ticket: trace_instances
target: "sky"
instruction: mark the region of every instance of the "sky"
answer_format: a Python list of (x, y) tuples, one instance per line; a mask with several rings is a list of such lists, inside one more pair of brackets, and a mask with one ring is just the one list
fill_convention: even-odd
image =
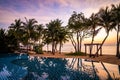
[[(97, 13), (98, 12), (100, 8), (105, 8), (107, 6), (111, 6), (111, 4), (116, 4), (120, 3), (120, 0), (0, 0), (0, 28), (4, 28), (7, 29), (10, 24), (14, 22), (15, 19), (19, 19), (19, 18), (24, 21), (26, 16), (28, 19), (35, 18), (38, 22), (40, 24), (44, 24), (44, 25), (52, 20), (57, 19), (57, 18), (61, 20), (62, 20), (63, 24), (61, 25), (66, 26), (67, 24), (69, 19), (73, 12), (74, 11), (76, 11), (78, 13), (83, 12), (86, 18), (87, 17), (91, 17), (89, 16), (93, 13)], [(115, 44), (116, 40), (115, 30), (110, 33), (110, 36), (106, 42), (108, 44)], [(105, 36), (106, 35), (104, 29), (100, 31), (100, 32), (96, 37), (96, 42), (100, 42)], [(88, 42), (89, 42), (89, 40), (85, 40)]]

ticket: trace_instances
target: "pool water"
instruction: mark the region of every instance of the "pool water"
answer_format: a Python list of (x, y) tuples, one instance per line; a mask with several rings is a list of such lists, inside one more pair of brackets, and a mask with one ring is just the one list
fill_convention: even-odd
[(83, 59), (77, 58), (53, 58), (37, 57), (29, 56), (25, 54), (23, 54), (19, 55), (6, 57), (1, 57), (0, 60), (0, 80), (115, 80), (113, 79), (119, 80), (120, 78), (120, 67), (119, 65), (115, 65), (101, 62), (87, 61)]

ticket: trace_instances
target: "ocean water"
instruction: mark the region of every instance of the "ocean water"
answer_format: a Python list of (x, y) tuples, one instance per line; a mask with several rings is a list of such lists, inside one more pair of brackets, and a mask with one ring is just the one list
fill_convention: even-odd
[[(104, 55), (108, 54), (106, 55), (116, 55), (116, 46), (105, 46), (105, 44), (102, 48), (102, 54)], [(72, 44), (64, 44), (62, 48), (62, 52), (74, 52), (74, 48), (73, 48)], [(85, 52), (85, 47), (86, 46), (82, 45), (82, 52)], [(94, 54), (96, 51), (96, 47), (93, 47), (93, 49), (92, 53)], [(47, 50), (47, 47), (45, 45), (43, 49), (46, 50)], [(49, 45), (49, 49), (51, 52), (51, 45)], [(87, 47), (87, 52), (89, 52), (89, 47)]]

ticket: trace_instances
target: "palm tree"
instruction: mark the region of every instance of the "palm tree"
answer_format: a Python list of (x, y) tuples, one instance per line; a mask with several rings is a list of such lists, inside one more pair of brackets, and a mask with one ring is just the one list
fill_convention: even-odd
[(120, 56), (119, 48), (120, 44), (119, 46), (119, 40), (120, 26), (120, 4), (116, 5), (112, 4), (112, 8), (111, 13), (112, 11), (112, 16), (113, 22), (117, 23), (116, 24), (116, 27), (114, 27), (117, 33), (117, 38), (116, 51), (116, 57), (119, 57), (120, 59), (119, 54)]
[(36, 28), (37, 32), (38, 36), (37, 34), (38, 37), (37, 37), (39, 41), (39, 45), (41, 45), (41, 42), (43, 41), (41, 41), (43, 37), (43, 33), (44, 29), (43, 27), (45, 27), (41, 24), (39, 24), (39, 26), (38, 24)]
[(49, 49), (49, 46), (48, 46), (51, 42), (51, 37), (49, 37), (49, 35), (48, 31), (49, 33), (48, 29), (44, 29), (43, 32), (44, 36), (43, 34), (43, 43), (47, 45), (47, 53)]
[(0, 53), (1, 53), (7, 50), (7, 44), (6, 41), (7, 43), (6, 39), (6, 35), (5, 30), (1, 28), (0, 31)]
[(58, 32), (58, 38), (60, 39), (58, 39), (60, 47), (59, 45), (59, 54), (61, 54), (61, 47), (63, 46), (63, 42), (64, 44), (67, 40), (68, 42), (68, 33), (67, 29), (66, 29), (63, 27), (62, 26)]
[(107, 6), (105, 9), (100, 9), (100, 10), (97, 15), (98, 15), (99, 19), (99, 25), (103, 27), (105, 30), (107, 34), (103, 41), (102, 41), (101, 45), (98, 50), (95, 54), (99, 53), (98, 52), (101, 48), (109, 35), (110, 30), (112, 30), (114, 25), (114, 24), (111, 19), (111, 12), (108, 8)]
[[(11, 50), (9, 51), (13, 51), (18, 50), (19, 46), (19, 43), (20, 39), (18, 42), (18, 36), (17, 38), (13, 29), (9, 29), (7, 32), (6, 38), (7, 36), (7, 41), (6, 41), (9, 49)], [(19, 34), (19, 36), (20, 36), (20, 35)]]
[(47, 29), (47, 36), (48, 38), (46, 39), (51, 39), (48, 41), (51, 41), (52, 47), (52, 52), (54, 55), (57, 48), (57, 44), (59, 43), (58, 39), (59, 39), (57, 35), (60, 33), (58, 33), (62, 23), (61, 20), (57, 19), (53, 21), (52, 21), (47, 24), (46, 23)]
[(36, 40), (36, 36), (37, 32), (35, 31), (35, 27), (38, 25), (36, 23), (38, 22), (34, 19), (29, 19), (28, 21), (26, 17), (25, 20), (26, 18), (26, 22), (23, 22), (24, 30), (24, 36), (23, 34), (25, 41), (24, 41), (26, 45), (27, 43), (27, 50), (28, 48), (28, 44), (32, 42), (30, 41), (32, 41)]
[(98, 19), (97, 15), (93, 13), (89, 19), (89, 23), (91, 24), (89, 24), (92, 34), (92, 39), (90, 49), (90, 56), (91, 58), (92, 49), (93, 45), (92, 45), (94, 41), (94, 38), (98, 33), (101, 28), (100, 28), (96, 30), (96, 29), (98, 26)]
[(14, 23), (12, 23), (9, 27), (11, 30), (12, 28), (12, 32), (13, 31), (15, 36), (17, 39), (18, 43), (20, 43), (23, 33), (23, 28), (22, 23), (23, 23), (20, 19), (16, 20), (18, 19), (15, 19)]

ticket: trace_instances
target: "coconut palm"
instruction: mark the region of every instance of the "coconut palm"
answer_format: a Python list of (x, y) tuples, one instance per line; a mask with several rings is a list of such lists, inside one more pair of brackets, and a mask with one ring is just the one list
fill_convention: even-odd
[(0, 31), (0, 53), (1, 53), (7, 50), (7, 49), (6, 36), (5, 30), (1, 28)]
[(37, 34), (38, 42), (39, 40), (39, 44), (40, 46), (42, 41), (43, 35), (44, 28), (42, 27), (45, 27), (41, 24), (40, 24), (36, 26)]
[[(19, 46), (18, 37), (17, 38), (13, 29), (9, 29), (7, 32), (6, 38), (7, 36), (7, 42), (8, 48), (12, 51), (13, 51), (17, 50)], [(19, 34), (19, 36), (20, 36), (20, 35)], [(20, 40), (19, 39), (19, 41), (20, 41)]]
[(115, 26), (111, 19), (111, 12), (108, 8), (107, 6), (105, 9), (100, 9), (100, 10), (97, 15), (98, 15), (99, 19), (99, 25), (103, 27), (105, 30), (107, 35), (105, 37), (101, 44), (101, 45), (96, 53), (96, 55), (101, 48), (108, 37), (109, 35), (110, 30), (114, 29), (113, 28), (113, 26)]
[[(89, 23), (91, 24), (89, 24), (91, 31), (92, 35), (92, 39), (91, 44), (93, 44), (94, 40), (94, 38), (98, 33), (101, 28), (97, 29), (96, 29), (98, 26), (98, 22), (99, 20), (96, 14), (93, 13), (89, 19)], [(92, 49), (93, 45), (91, 45), (90, 48), (90, 56), (91, 58)]]
[(57, 35), (60, 33), (58, 33), (62, 23), (61, 20), (57, 19), (53, 21), (52, 21), (47, 24), (46, 23), (47, 28), (46, 32), (47, 30), (47, 34), (46, 34), (48, 38), (46, 38), (50, 40), (48, 41), (51, 41), (52, 47), (52, 52), (54, 55), (57, 48), (57, 44), (59, 43), (58, 39), (59, 39)]
[(26, 17), (25, 20), (26, 18), (26, 22), (23, 22), (24, 30), (24, 36), (23, 34), (24, 39), (24, 43), (27, 44), (27, 50), (28, 48), (28, 44), (32, 42), (31, 41), (37, 40), (36, 39), (36, 34), (37, 34), (35, 30), (35, 27), (38, 25), (36, 23), (38, 22), (34, 19), (29, 19), (29, 21)]
[(49, 46), (48, 46), (51, 42), (51, 37), (49, 37), (49, 35), (48, 31), (49, 33), (48, 29), (44, 29), (43, 32), (44, 36), (43, 34), (43, 43), (47, 45), (47, 53), (49, 49)]
[(7, 52), (8, 53), (9, 52), (13, 52), (18, 49), (18, 46), (17, 39), (14, 34), (14, 30), (12, 29), (10, 29), (6, 31), (4, 29), (0, 29), (0, 53)]
[(119, 40), (120, 26), (120, 4), (116, 5), (112, 4), (112, 8), (111, 13), (112, 11), (112, 16), (113, 22), (117, 23), (116, 24), (116, 27), (114, 27), (117, 33), (117, 44), (116, 47), (117, 45), (116, 50), (116, 56), (120, 58), (119, 54), (120, 56), (119, 48), (120, 44), (119, 46)]
[(22, 23), (23, 23), (20, 19), (16, 20), (18, 19), (15, 19), (14, 23), (12, 23), (9, 27), (11, 30), (12, 28), (12, 32), (13, 31), (15, 36), (17, 39), (18, 43), (20, 43), (23, 33), (23, 28)]
[(63, 46), (63, 42), (64, 44), (67, 40), (68, 42), (68, 33), (67, 29), (66, 29), (63, 27), (61, 27), (58, 32), (58, 36), (59, 40), (58, 38), (59, 46), (59, 52), (61, 55), (61, 47)]

